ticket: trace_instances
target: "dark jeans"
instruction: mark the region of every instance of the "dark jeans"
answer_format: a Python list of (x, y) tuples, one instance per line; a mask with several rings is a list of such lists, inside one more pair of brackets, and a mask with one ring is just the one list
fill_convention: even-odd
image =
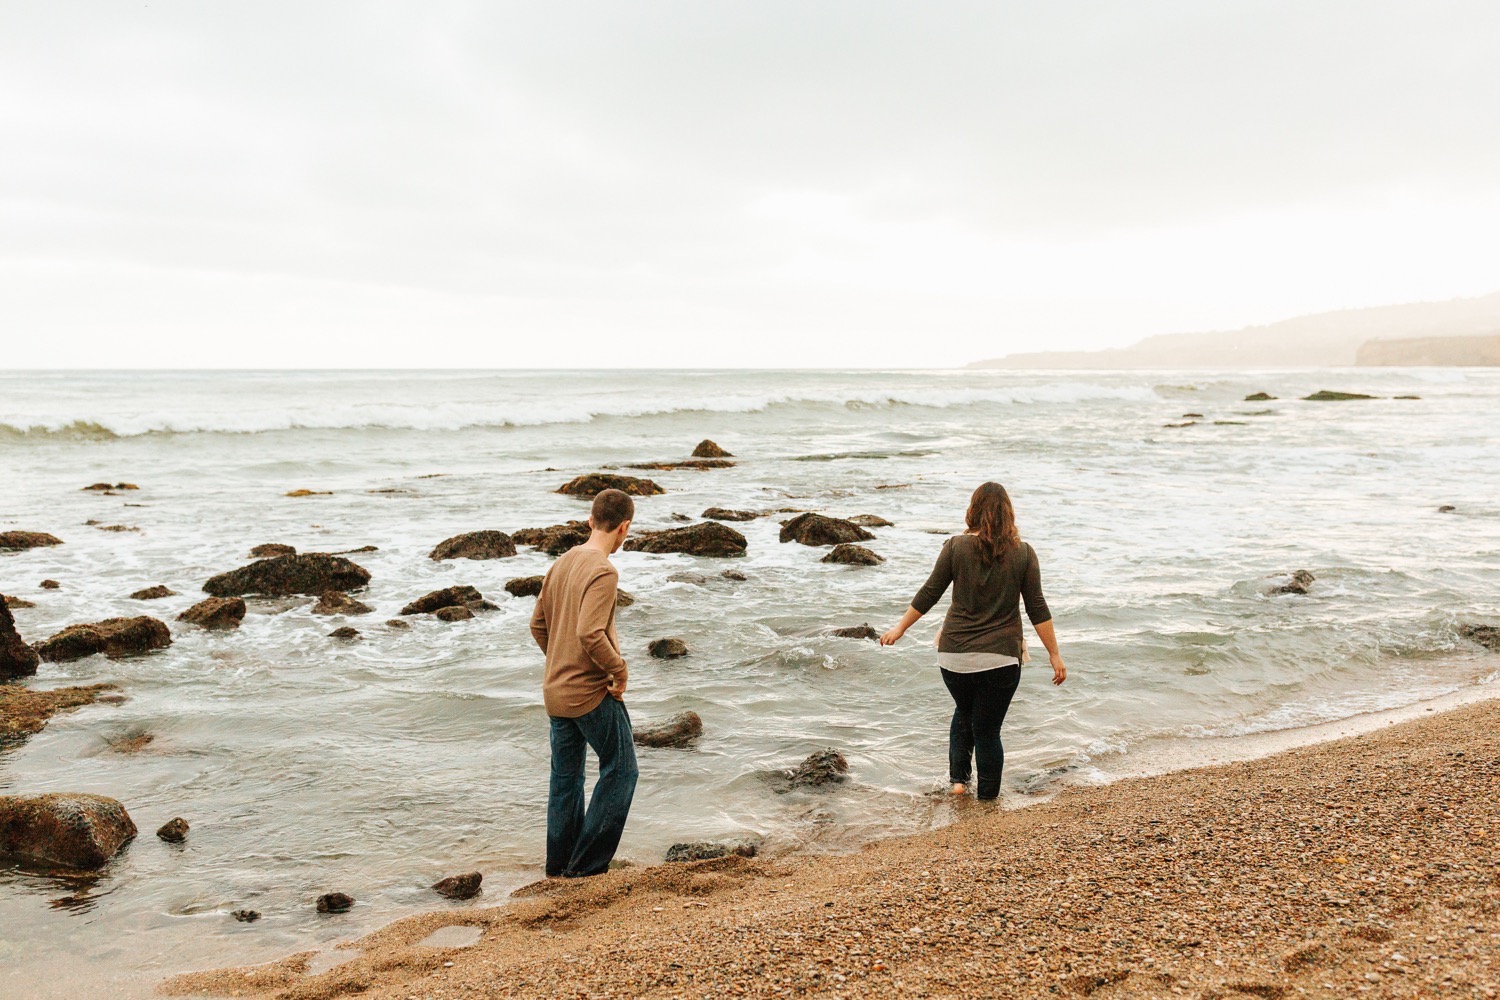
[(1013, 696), (1019, 684), (1021, 668), (1018, 664), (974, 673), (962, 673), (941, 669), (943, 680), (956, 704), (950, 727), (950, 781), (968, 784), (971, 772), (971, 757), (977, 762), (978, 773), (977, 796), (980, 800), (998, 798), (1004, 761), (1000, 731)]
[[(546, 876), (578, 877), (605, 873), (621, 839), (638, 777), (630, 720), (623, 702), (607, 695), (597, 708), (578, 718), (550, 717), (551, 771), (547, 824)], [(592, 748), (599, 758), (599, 776), (584, 811), (585, 749)]]

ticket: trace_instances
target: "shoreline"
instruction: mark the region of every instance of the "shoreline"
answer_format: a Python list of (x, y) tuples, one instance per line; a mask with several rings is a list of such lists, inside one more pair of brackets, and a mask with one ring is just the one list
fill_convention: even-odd
[[(1118, 773), (1106, 784), (1070, 784), (1023, 807), (990, 809), (964, 801), (960, 820), (926, 833), (871, 842), (855, 854), (781, 856), (627, 868), (580, 883), (533, 882), (498, 905), (413, 914), (330, 951), (307, 950), (264, 965), (181, 974), (158, 985), (165, 995), (324, 998), (358, 993), (372, 997), (801, 995), (1097, 996), (1492, 996), (1500, 975), (1500, 870), (1495, 869), (1493, 831), (1500, 827), (1500, 692), (1488, 683), (1401, 708), (1292, 730), (1213, 739), (1213, 752), (1241, 757), (1189, 769), (1150, 770), (1180, 758), (1180, 748), (1154, 748), (1138, 773)], [(419, 941), (452, 926), (477, 928), (481, 939), (469, 947), (425, 947)]]

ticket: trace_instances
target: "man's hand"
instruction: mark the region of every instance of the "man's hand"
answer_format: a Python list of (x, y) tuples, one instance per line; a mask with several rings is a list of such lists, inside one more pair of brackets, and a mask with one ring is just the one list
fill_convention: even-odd
[(626, 672), (622, 670), (610, 675), (610, 679), (607, 688), (607, 693), (617, 700), (622, 701), (625, 693), (628, 678)]
[(1060, 685), (1065, 682), (1067, 675), (1066, 667), (1060, 653), (1054, 653), (1050, 655), (1050, 661), (1054, 671), (1054, 676), (1053, 681), (1054, 685)]
[(905, 629), (898, 625), (883, 634), (879, 640), (879, 644), (883, 646), (888, 646), (894, 644), (904, 636)]

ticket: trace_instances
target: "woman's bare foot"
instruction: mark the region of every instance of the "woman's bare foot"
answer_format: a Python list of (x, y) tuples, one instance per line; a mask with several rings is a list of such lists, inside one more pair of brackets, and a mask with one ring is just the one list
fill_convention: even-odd
[(956, 782), (951, 785), (950, 794), (956, 796), (967, 794), (968, 790), (966, 784)]

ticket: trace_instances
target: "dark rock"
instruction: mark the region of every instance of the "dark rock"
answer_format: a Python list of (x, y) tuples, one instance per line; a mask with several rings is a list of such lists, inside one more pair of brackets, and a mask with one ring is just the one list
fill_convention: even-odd
[(157, 585), (134, 592), (129, 595), (129, 599), (140, 600), (154, 600), (178, 595), (176, 592), (163, 585)]
[(367, 553), (371, 553), (379, 551), (379, 547), (372, 545), (365, 545), (359, 547), (346, 550), (340, 550), (330, 553), (332, 555), (343, 555)]
[(744, 555), (748, 545), (743, 535), (733, 529), (714, 521), (706, 521), (696, 525), (654, 532), (643, 532), (638, 537), (627, 540), (624, 547), (627, 551), (639, 551), (651, 553), (680, 553), (711, 557), (736, 557)]
[(787, 521), (782, 527), (779, 538), (781, 542), (795, 541), (810, 546), (834, 545), (842, 543), (870, 540), (876, 538), (873, 534), (849, 521), (813, 513), (804, 513)]
[(449, 623), (472, 619), (476, 616), (468, 606), (460, 604), (441, 608), (433, 612), (434, 617)]
[(545, 578), (541, 576), (532, 576), (528, 577), (518, 578), (507, 581), (504, 586), (505, 590), (515, 597), (534, 597), (539, 595)]
[(260, 559), (296, 555), (296, 550), (293, 546), (277, 543), (268, 543), (255, 546), (250, 551), (251, 558)]
[(484, 600), (481, 594), (475, 587), (464, 585), (457, 585), (434, 591), (409, 603), (401, 609), (400, 615), (434, 613), (440, 609), (456, 605), (469, 605)]
[(836, 637), (860, 639), (878, 640), (880, 634), (867, 623), (858, 626), (846, 627), (830, 630), (829, 634)]
[(25, 599), (11, 595), (4, 595), (0, 603), (3, 603), (6, 607), (16, 609), (28, 609), (36, 607), (35, 603)]
[(554, 492), (590, 499), (609, 489), (616, 489), (633, 496), (646, 496), (661, 495), (666, 492), (652, 480), (635, 477), (597, 473), (577, 477), (559, 488)]
[(321, 491), (304, 488), (300, 488), (285, 493), (284, 496), (292, 498), (322, 495), (332, 495), (332, 491)]
[(169, 628), (162, 622), (147, 615), (131, 618), (112, 618), (95, 623), (69, 626), (35, 647), (42, 660), (49, 662), (65, 662), (102, 652), (111, 659), (148, 652), (170, 646), (172, 641)]
[(340, 591), (327, 591), (321, 595), (316, 603), (311, 609), (312, 614), (325, 615), (333, 615), (337, 614), (356, 616), (370, 613), (373, 609), (369, 606)]
[(1301, 398), (1305, 401), (1335, 401), (1358, 400), (1368, 400), (1380, 398), (1371, 395), (1338, 391), (1322, 390)]
[(76, 869), (95, 869), (102, 866), (136, 835), (137, 828), (120, 802), (103, 796), (78, 793), (54, 793), (32, 796), (0, 796), (0, 854), (19, 856)]
[(16, 629), (8, 602), (0, 602), (0, 681), (35, 674), (40, 661), (39, 654), (25, 643)]
[(1262, 401), (1270, 401), (1278, 398), (1262, 391), (1246, 396), (1243, 401), (1249, 402)]
[(445, 878), (432, 885), (433, 889), (445, 897), (455, 899), (469, 899), (479, 894), (481, 890), (482, 876), (480, 872), (475, 871)]
[(720, 459), (692, 459), (677, 461), (662, 461), (645, 463), (631, 464), (629, 468), (635, 469), (665, 471), (680, 470), (693, 470), (702, 471), (734, 467), (735, 463), (731, 461)]
[(842, 782), (846, 779), (849, 768), (847, 761), (841, 753), (834, 749), (828, 748), (812, 754), (796, 767), (782, 773), (791, 787), (819, 787)]
[(1214, 420), (1213, 423), (1216, 426), (1246, 426), (1246, 423), (1241, 421), (1223, 420)]
[(96, 483), (82, 488), (82, 491), (89, 491), (102, 492), (113, 490), (113, 485), (109, 483)]
[(1178, 428), (1194, 426), (1196, 425), (1196, 421), (1184, 421), (1186, 422), (1167, 423), (1162, 425), (1165, 428)]
[(332, 632), (326, 637), (347, 641), (354, 640), (360, 640), (362, 637), (358, 630), (349, 626), (345, 626), (336, 629)]
[(1452, 513), (1458, 511), (1455, 505), (1442, 505), (1437, 509), (1439, 513)]
[(704, 574), (689, 572), (682, 572), (672, 574), (667, 577), (668, 582), (686, 583), (698, 586), (704, 586), (708, 583), (708, 579)]
[(64, 544), (61, 540), (50, 534), (44, 533), (21, 531), (6, 531), (0, 533), (0, 549), (7, 550), (25, 550), (40, 547), (54, 546)]
[(495, 530), (482, 530), (458, 535), (447, 539), (437, 545), (428, 557), (435, 561), (461, 558), (475, 560), (506, 558), (516, 555), (515, 543), (509, 534)]
[(246, 605), (243, 599), (238, 597), (209, 597), (192, 606), (178, 616), (178, 620), (196, 624), (205, 628), (220, 629), (238, 628), (246, 613)]
[(180, 817), (175, 817), (163, 825), (156, 833), (158, 838), (168, 843), (180, 843), (185, 841), (190, 828), (186, 820)]
[(240, 922), (249, 923), (259, 920), (261, 916), (261, 912), (251, 909), (240, 909), (231, 912), (234, 919)]
[(884, 558), (865, 547), (849, 543), (836, 545), (833, 550), (820, 561), (826, 563), (833, 563), (849, 565), (875, 565), (885, 562)]
[(617, 608), (622, 608), (632, 606), (636, 601), (635, 596), (629, 592), (623, 589), (617, 589), (617, 595), (615, 604)]
[(693, 449), (692, 456), (696, 458), (713, 459), (731, 458), (735, 457), (710, 439), (704, 439)]
[(214, 596), (224, 597), (249, 595), (286, 596), (297, 594), (316, 596), (328, 591), (348, 591), (362, 588), (369, 583), (371, 573), (348, 559), (324, 553), (304, 553), (263, 559), (242, 568), (212, 577), (203, 586), (204, 591)]
[(1493, 651), (1500, 652), (1500, 627), (1474, 624), (1464, 624), (1459, 627), (1459, 633), (1462, 637), (1479, 644)]
[(679, 638), (664, 638), (653, 641), (648, 647), (648, 654), (655, 658), (664, 659), (680, 658), (687, 655), (689, 651), (687, 645)]
[(893, 523), (881, 517), (870, 514), (860, 514), (848, 519), (850, 523), (863, 527), (869, 528), (882, 527), (893, 527)]
[(353, 898), (343, 893), (335, 892), (321, 895), (316, 900), (316, 910), (320, 913), (343, 913), (351, 909), (356, 902)]
[(706, 519), (733, 522), (744, 522), (756, 519), (762, 515), (756, 511), (728, 509), (716, 507), (712, 507), (705, 510), (701, 516)]
[(729, 569), (724, 571), (719, 575), (727, 580), (742, 582), (749, 579), (743, 572), (737, 570)]
[(521, 529), (510, 536), (516, 544), (530, 545), (555, 557), (588, 540), (592, 532), (586, 521), (570, 521), (565, 524), (555, 525), (543, 528)]
[(410, 622), (400, 619), (390, 619), (385, 623), (389, 628), (405, 630), (411, 628)]
[(700, 716), (696, 712), (688, 711), (676, 716), (662, 725), (635, 730), (633, 736), (636, 746), (656, 748), (676, 748), (685, 749), (693, 747), (702, 734), (703, 726)]
[(61, 588), (61, 585), (58, 581), (50, 579), (44, 579), (39, 585), (42, 589), (51, 590), (56, 590)]
[(1279, 594), (1307, 594), (1311, 585), (1315, 580), (1314, 574), (1306, 570), (1299, 570), (1292, 573), (1288, 583), (1272, 589), (1272, 593)]
[(730, 843), (723, 843), (700, 841), (678, 843), (671, 846), (666, 853), (665, 861), (671, 863), (688, 862), (717, 859), (733, 855), (746, 858), (754, 858), (757, 853), (757, 844), (744, 842)]
[(1193, 418), (1198, 419), (1202, 419), (1205, 415), (1201, 413), (1185, 413), (1181, 415), (1185, 419)]
[(671, 521), (682, 523), (692, 523), (692, 518), (685, 514), (678, 512), (671, 513)]
[(107, 693), (116, 690), (114, 685), (104, 684), (37, 690), (20, 685), (0, 684), (0, 746), (22, 740), (41, 731), (53, 715), (96, 702), (119, 703), (126, 700), (122, 695)]
[(1399, 400), (1419, 400), (1423, 398), (1416, 395), (1398, 395), (1391, 398)]

